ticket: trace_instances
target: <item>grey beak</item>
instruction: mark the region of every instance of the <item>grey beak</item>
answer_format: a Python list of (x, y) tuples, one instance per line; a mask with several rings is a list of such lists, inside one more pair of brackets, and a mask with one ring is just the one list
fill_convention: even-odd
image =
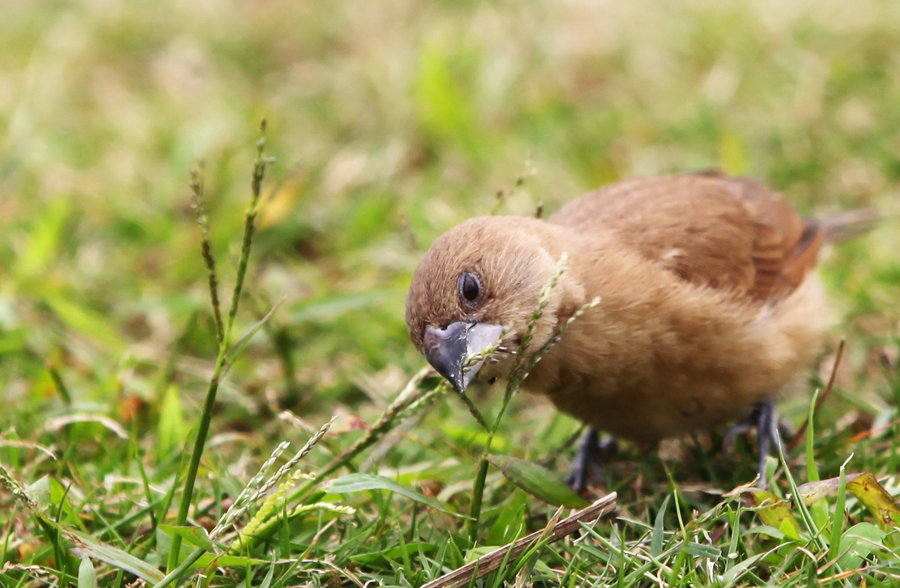
[(424, 354), (429, 363), (444, 377), (449, 381), (457, 392), (464, 392), (484, 361), (469, 366), (464, 372), (463, 367), (469, 358), (483, 351), (496, 342), (503, 332), (502, 326), (482, 323), (455, 322), (442, 329), (429, 326), (425, 328), (424, 341)]

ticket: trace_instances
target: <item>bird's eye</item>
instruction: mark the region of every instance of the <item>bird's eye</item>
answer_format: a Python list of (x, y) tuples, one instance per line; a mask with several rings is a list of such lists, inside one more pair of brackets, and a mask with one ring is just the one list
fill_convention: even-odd
[(463, 302), (470, 305), (476, 303), (480, 299), (482, 292), (482, 285), (478, 276), (471, 272), (464, 272), (459, 276), (457, 284), (458, 290)]

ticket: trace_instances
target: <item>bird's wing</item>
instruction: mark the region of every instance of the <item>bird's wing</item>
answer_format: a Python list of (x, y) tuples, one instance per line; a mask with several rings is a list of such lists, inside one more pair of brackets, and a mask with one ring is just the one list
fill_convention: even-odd
[(623, 243), (687, 281), (733, 292), (736, 296), (762, 301), (781, 298), (795, 289), (814, 265), (823, 239), (823, 232), (817, 222), (803, 218), (777, 193), (757, 181), (709, 172), (704, 173), (636, 179), (617, 183), (586, 195), (568, 204), (547, 220), (588, 234), (593, 231), (613, 231)]

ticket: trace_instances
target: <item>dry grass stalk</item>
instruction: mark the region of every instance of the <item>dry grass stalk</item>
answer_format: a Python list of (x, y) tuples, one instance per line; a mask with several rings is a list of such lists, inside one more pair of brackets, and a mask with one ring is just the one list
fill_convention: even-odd
[(516, 558), (540, 541), (554, 542), (577, 531), (583, 523), (592, 523), (616, 508), (617, 493), (613, 492), (574, 514), (544, 529), (537, 531), (498, 549), (472, 562), (423, 585), (422, 588), (450, 588), (467, 585), (474, 579), (480, 578), (499, 569), (503, 562)]

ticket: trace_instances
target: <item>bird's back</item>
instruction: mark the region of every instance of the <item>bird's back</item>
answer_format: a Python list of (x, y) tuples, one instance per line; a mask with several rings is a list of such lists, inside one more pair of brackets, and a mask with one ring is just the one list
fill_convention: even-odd
[(758, 182), (744, 178), (735, 178), (716, 173), (692, 174), (635, 179), (612, 184), (569, 203), (548, 219), (552, 223), (563, 225), (581, 232), (611, 231), (624, 244), (688, 282), (728, 291), (739, 298), (760, 302), (783, 298), (795, 290), (813, 266), (823, 239), (823, 231), (817, 221), (804, 219), (777, 193)]

